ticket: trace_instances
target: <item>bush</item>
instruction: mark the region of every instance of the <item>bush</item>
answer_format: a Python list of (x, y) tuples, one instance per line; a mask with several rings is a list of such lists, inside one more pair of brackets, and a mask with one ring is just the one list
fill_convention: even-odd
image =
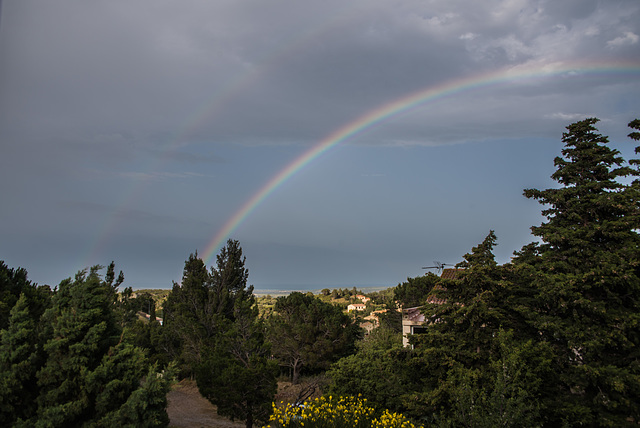
[(391, 413), (386, 409), (378, 418), (374, 408), (367, 405), (367, 400), (360, 397), (338, 397), (326, 396), (307, 401), (301, 406), (296, 406), (289, 404), (279, 407), (273, 404), (273, 413), (269, 420), (270, 424), (265, 428), (296, 428), (300, 427), (313, 428), (416, 428), (409, 420), (401, 414)]

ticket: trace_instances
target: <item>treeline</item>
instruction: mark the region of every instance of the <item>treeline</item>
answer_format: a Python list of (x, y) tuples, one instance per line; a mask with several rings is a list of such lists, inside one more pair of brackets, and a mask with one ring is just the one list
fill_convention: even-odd
[[(137, 320), (136, 311), (155, 311), (152, 295), (142, 293), (134, 297), (131, 288), (117, 294), (124, 276), (115, 277), (113, 263), (102, 278), (99, 266), (64, 281), (54, 289), (29, 283), (25, 271), (0, 264), (0, 426), (167, 426), (166, 395), (172, 378), (194, 378), (202, 395), (216, 405), (220, 414), (245, 421), (247, 426), (268, 421), (279, 377), (295, 383), (320, 374), (325, 381), (317, 383), (328, 398), (316, 403), (354, 403), (354, 421), (365, 398), (370, 420), (390, 420), (375, 426), (396, 426), (390, 415), (400, 413), (420, 425), (437, 427), (636, 426), (640, 421), (640, 160), (625, 161), (596, 128), (597, 118), (568, 125), (561, 156), (554, 159), (556, 188), (524, 190), (525, 196), (540, 201), (546, 221), (531, 229), (537, 240), (516, 252), (510, 263), (498, 265), (492, 251), (498, 240), (493, 231), (467, 254), (448, 279), (431, 274), (409, 279), (392, 290), (368, 295), (388, 310), (378, 312), (379, 326), (365, 336), (357, 318), (330, 301), (356, 295), (358, 290), (322, 290), (320, 297), (296, 292), (280, 298), (260, 316), (239, 242), (229, 240), (209, 270), (196, 253), (188, 256), (180, 284), (175, 283), (162, 308), (163, 323)], [(402, 347), (401, 308), (418, 307), (426, 328), (409, 338), (410, 347)], [(271, 426), (314, 426), (304, 411), (286, 416), (280, 408)], [(640, 141), (640, 120), (630, 122), (632, 140)], [(338, 404), (324, 415), (339, 415)], [(361, 396), (356, 401), (331, 397)]]
[(260, 317), (253, 292), (253, 286), (247, 286), (248, 272), (239, 242), (230, 239), (217, 257), (217, 264), (208, 271), (202, 260), (193, 253), (186, 262), (181, 283), (175, 284), (164, 306), (164, 320), (163, 331), (158, 350), (170, 360), (177, 362), (181, 377), (194, 377), (202, 395), (216, 405), (219, 414), (246, 421), (247, 428), (255, 421), (265, 422), (272, 410), (271, 404), (276, 391), (276, 380), (282, 368), (286, 369), (293, 383), (297, 382), (303, 368), (309, 373), (326, 370), (332, 362), (353, 352), (359, 329), (350, 317), (344, 314), (340, 308), (308, 295), (296, 292), (276, 300), (273, 313), (267, 318)]
[(78, 273), (75, 277), (64, 280), (53, 291), (47, 286), (38, 286), (28, 281), (26, 270), (9, 268), (0, 261), (0, 321), (1, 331), (0, 354), (0, 426), (32, 427), (115, 426), (158, 427), (167, 425), (166, 396), (169, 389), (172, 369), (171, 364), (163, 371), (149, 360), (146, 350), (139, 346), (135, 312), (140, 302), (133, 299), (119, 299), (117, 290), (124, 280), (122, 273), (116, 278), (113, 263), (108, 267), (104, 279), (99, 275), (100, 267)]
[[(515, 252), (511, 262), (498, 266), (492, 253), (497, 239), (493, 231), (463, 259), (452, 280), (431, 274), (411, 279), (395, 288), (396, 299), (406, 307), (420, 306), (427, 328), (409, 338), (413, 349), (378, 347), (364, 348), (334, 365), (330, 372), (333, 394), (361, 394), (379, 406), (399, 411), (427, 426), (480, 427), (511, 426), (573, 426), (610, 427), (637, 426), (640, 422), (640, 317), (639, 160), (625, 162), (618, 151), (607, 146), (608, 139), (598, 133), (592, 118), (567, 126), (562, 153), (554, 162), (557, 168), (552, 177), (559, 187), (544, 190), (526, 189), (525, 196), (541, 202), (546, 222), (531, 229), (538, 240)], [(640, 120), (630, 122), (632, 140), (640, 141)]]

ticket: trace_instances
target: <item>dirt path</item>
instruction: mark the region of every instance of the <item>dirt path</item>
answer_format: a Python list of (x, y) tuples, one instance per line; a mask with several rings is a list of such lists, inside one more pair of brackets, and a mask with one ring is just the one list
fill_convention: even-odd
[[(173, 386), (172, 390), (167, 394), (168, 404), (167, 410), (170, 420), (169, 428), (194, 428), (209, 427), (232, 428), (245, 428), (244, 422), (233, 422), (217, 414), (216, 407), (199, 394), (195, 381), (183, 380)], [(311, 398), (320, 397), (321, 389), (317, 381), (312, 381), (294, 385), (289, 382), (278, 382), (278, 391), (275, 398), (276, 403), (283, 401), (287, 403), (295, 402), (303, 391), (311, 393)]]
[(217, 415), (215, 406), (201, 396), (194, 381), (184, 380), (173, 386), (172, 390), (167, 394), (168, 404), (167, 410), (170, 420), (170, 427), (177, 428), (223, 427), (224, 428), (244, 428), (245, 424), (241, 422), (233, 422), (226, 418)]

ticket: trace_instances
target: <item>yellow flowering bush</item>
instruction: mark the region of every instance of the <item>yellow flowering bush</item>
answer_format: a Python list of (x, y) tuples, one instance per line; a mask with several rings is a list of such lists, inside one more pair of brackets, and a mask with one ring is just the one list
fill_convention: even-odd
[(378, 418), (374, 418), (375, 409), (367, 405), (367, 400), (360, 397), (336, 397), (328, 396), (307, 401), (301, 406), (294, 406), (289, 404), (278, 406), (273, 402), (273, 413), (269, 420), (270, 424), (266, 428), (299, 428), (303, 427), (310, 428), (415, 428), (415, 426), (401, 414), (391, 413), (387, 410)]

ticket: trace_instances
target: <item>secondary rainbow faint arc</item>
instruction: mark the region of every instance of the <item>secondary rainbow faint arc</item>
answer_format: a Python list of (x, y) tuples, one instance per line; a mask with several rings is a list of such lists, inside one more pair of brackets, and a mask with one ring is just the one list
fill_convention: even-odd
[(399, 114), (417, 105), (455, 94), (466, 90), (498, 83), (536, 77), (547, 77), (574, 72), (578, 74), (591, 73), (623, 72), (636, 73), (640, 72), (640, 62), (630, 62), (613, 65), (612, 63), (564, 66), (553, 69), (545, 67), (520, 71), (515, 71), (511, 69), (449, 81), (439, 85), (430, 87), (400, 98), (371, 110), (353, 121), (334, 131), (280, 171), (273, 177), (248, 200), (241, 207), (225, 224), (214, 237), (205, 250), (203, 259), (207, 265), (216, 251), (221, 248), (236, 228), (250, 215), (253, 210), (284, 182), (316, 158), (334, 146), (386, 119)]

